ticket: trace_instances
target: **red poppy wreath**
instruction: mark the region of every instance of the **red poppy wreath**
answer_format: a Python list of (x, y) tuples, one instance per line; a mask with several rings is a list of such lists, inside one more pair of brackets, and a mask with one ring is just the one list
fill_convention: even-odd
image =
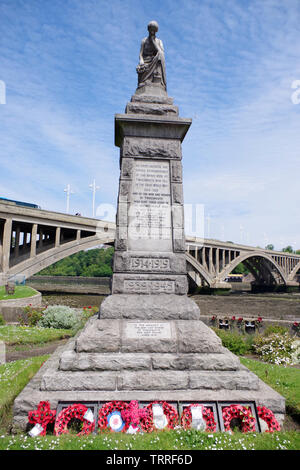
[(42, 436), (46, 435), (47, 428), (48, 424), (53, 423), (55, 420), (56, 410), (52, 410), (50, 409), (50, 405), (48, 401), (42, 401), (37, 405), (37, 410), (33, 410), (28, 412), (28, 420), (30, 424), (38, 425), (36, 424), (38, 424), (44, 429), (38, 434)]
[(242, 426), (242, 433), (251, 432), (255, 432), (255, 419), (251, 411), (250, 407), (243, 406), (239, 404), (236, 405), (231, 405), (223, 408), (222, 413), (225, 431), (231, 431), (230, 424), (233, 419), (240, 419)]
[[(217, 425), (214, 418), (214, 414), (212, 410), (210, 408), (202, 406), (202, 414), (204, 419), (206, 423), (206, 427), (205, 431), (215, 432), (216, 430)], [(193, 407), (200, 406), (197, 404), (192, 404), (190, 405), (185, 407), (181, 415), (181, 426), (186, 430), (190, 428), (191, 428), (192, 420), (192, 415), (191, 408)]]
[(263, 407), (257, 406), (257, 410), (259, 418), (263, 420), (267, 423), (268, 427), (268, 430), (264, 432), (268, 432), (270, 433), (276, 431), (280, 431), (280, 426), (274, 415), (272, 411), (264, 406)]
[[(145, 432), (151, 432), (157, 429), (162, 429), (164, 428), (173, 429), (178, 423), (179, 418), (176, 410), (173, 406), (168, 403), (164, 401), (153, 401), (147, 405), (144, 409), (148, 411), (146, 417), (142, 418), (140, 422), (142, 430)], [(157, 417), (155, 415), (156, 412), (153, 412), (153, 405), (160, 405), (159, 410), (164, 413)]]
[(88, 408), (82, 404), (75, 404), (67, 407), (62, 410), (58, 415), (55, 423), (54, 432), (56, 436), (63, 434), (69, 434), (68, 425), (72, 419), (77, 419), (83, 422), (83, 426), (81, 431), (76, 435), (78, 436), (90, 434), (95, 428), (95, 419), (92, 423), (87, 417)]

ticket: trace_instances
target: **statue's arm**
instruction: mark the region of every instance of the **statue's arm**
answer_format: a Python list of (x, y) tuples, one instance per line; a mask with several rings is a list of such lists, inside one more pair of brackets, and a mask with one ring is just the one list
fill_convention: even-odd
[(164, 48), (163, 43), (160, 39), (158, 42), (159, 43), (159, 47), (162, 53), (163, 52), (164, 54)]
[(144, 63), (143, 54), (144, 50), (144, 46), (146, 38), (144, 38), (141, 43), (141, 45), (139, 57), (139, 65), (143, 65)]
[(162, 41), (160, 39), (156, 38), (155, 39), (151, 38), (153, 44), (156, 50), (156, 52), (162, 52), (160, 53), (164, 54), (164, 49)]

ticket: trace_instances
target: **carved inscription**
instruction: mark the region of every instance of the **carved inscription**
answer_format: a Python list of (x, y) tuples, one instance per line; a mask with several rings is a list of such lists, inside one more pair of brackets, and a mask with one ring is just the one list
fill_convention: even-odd
[(130, 260), (130, 269), (134, 270), (147, 271), (169, 271), (170, 269), (170, 260), (167, 258), (152, 258), (136, 257), (132, 257)]
[(167, 339), (171, 339), (171, 327), (170, 323), (166, 322), (130, 322), (126, 324), (125, 332), (126, 338), (148, 338)]
[[(171, 209), (170, 178), (170, 169), (169, 162), (137, 159), (134, 162), (133, 179), (128, 213), (129, 217), (128, 232), (130, 249), (146, 251), (172, 251)], [(136, 246), (136, 242), (141, 244)]]
[(134, 279), (132, 280), (124, 280), (124, 292), (133, 293), (175, 293), (175, 281), (169, 280), (142, 280)]

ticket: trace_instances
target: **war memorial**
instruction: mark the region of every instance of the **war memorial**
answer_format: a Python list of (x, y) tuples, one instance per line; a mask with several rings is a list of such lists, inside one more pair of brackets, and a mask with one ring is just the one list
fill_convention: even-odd
[(148, 36), (142, 41), (137, 69), (138, 86), (123, 114), (115, 114), (115, 145), (120, 148), (120, 170), (115, 247), (111, 293), (101, 304), (99, 315), (91, 318), (82, 331), (55, 352), (16, 399), (14, 405), (14, 427), (25, 429), (28, 421), (28, 411), (36, 408), (40, 401), (48, 400), (53, 410), (74, 403), (83, 403), (97, 412), (106, 402), (138, 400), (140, 408), (152, 402), (168, 402), (176, 408), (179, 414), (183, 406), (191, 403), (208, 404), (215, 413), (222, 404), (237, 403), (268, 407), (282, 424), (285, 412), (285, 400), (239, 362), (239, 358), (224, 348), (218, 336), (200, 320), (200, 310), (194, 301), (187, 296), (188, 286), (186, 271), (181, 144), (192, 123), (192, 119), (179, 117), (179, 110), (167, 93), (165, 55), (162, 41), (156, 37), (158, 26), (155, 21), (148, 24)]

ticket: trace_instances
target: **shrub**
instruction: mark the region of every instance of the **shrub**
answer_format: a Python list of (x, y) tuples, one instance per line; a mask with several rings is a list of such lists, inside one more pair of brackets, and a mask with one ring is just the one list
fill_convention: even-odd
[(26, 325), (27, 326), (36, 326), (37, 324), (41, 319), (43, 315), (43, 309), (41, 308), (35, 308), (30, 305), (29, 305), (23, 308), (23, 314), (18, 317), (19, 322), (22, 326)]
[(237, 332), (233, 332), (220, 329), (212, 328), (220, 338), (224, 347), (228, 349), (233, 353), (238, 355), (242, 355), (249, 351), (250, 347), (251, 347), (250, 343), (250, 339), (246, 338), (246, 336), (242, 335)]
[(66, 306), (60, 305), (56, 305), (50, 306), (44, 311), (43, 317), (39, 320), (38, 325), (45, 328), (66, 329), (71, 329), (75, 327), (80, 320), (74, 309)]
[(293, 351), (291, 357), (292, 364), (300, 364), (300, 340), (294, 340), (292, 344), (293, 348)]
[(289, 332), (289, 329), (285, 327), (278, 324), (271, 324), (266, 327), (263, 334), (265, 336), (269, 336), (273, 334), (277, 334), (284, 335), (284, 334)]
[(259, 335), (256, 336), (253, 345), (254, 351), (266, 362), (273, 363), (279, 365), (286, 365), (292, 363), (292, 355), (295, 350), (294, 339), (286, 333), (282, 334), (274, 333), (267, 336), (263, 336)]
[(2, 315), (0, 313), (0, 325), (5, 325), (5, 321)]

